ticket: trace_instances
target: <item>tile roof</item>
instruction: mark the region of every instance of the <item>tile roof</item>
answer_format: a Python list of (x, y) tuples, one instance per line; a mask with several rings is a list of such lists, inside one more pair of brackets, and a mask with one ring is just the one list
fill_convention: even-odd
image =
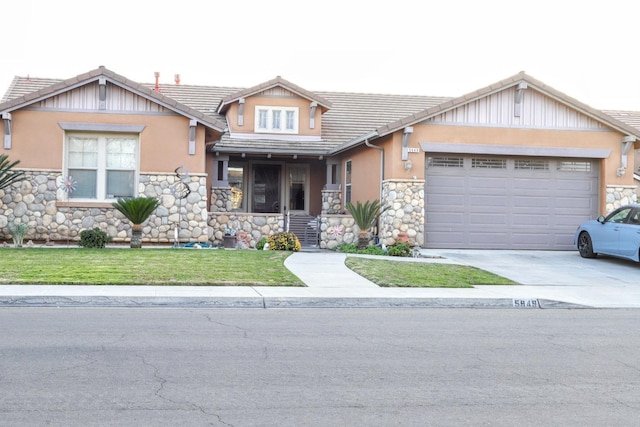
[(26, 77), (27, 78), (15, 77), (0, 105), (0, 111), (5, 111), (20, 108), (88, 83), (104, 77), (113, 83), (122, 86), (167, 108), (197, 120), (205, 125), (222, 132), (226, 127), (226, 121), (221, 121), (210, 115), (205, 114), (198, 110), (183, 104), (175, 99), (155, 91), (147, 85), (141, 84), (128, 79), (103, 67), (98, 68), (66, 80), (43, 79)]
[(617, 120), (635, 128), (640, 129), (640, 112), (636, 111), (627, 111), (607, 110), (603, 110), (603, 114), (604, 113), (612, 117)]
[(548, 96), (606, 124), (624, 133), (628, 133), (640, 138), (640, 123), (633, 120), (626, 121), (618, 119), (624, 115), (614, 113), (606, 114), (602, 111), (593, 108), (563, 93), (524, 73), (522, 72), (488, 86), (456, 98), (451, 99), (435, 106), (405, 117), (395, 122), (391, 122), (375, 130), (379, 136), (385, 135), (458, 107), (523, 82)]
[[(228, 152), (232, 151), (286, 153), (328, 154), (339, 152), (361, 143), (368, 134), (384, 135), (503, 89), (524, 81), (538, 90), (624, 132), (640, 135), (640, 112), (618, 111), (612, 110), (602, 111), (594, 109), (552, 88), (522, 72), (496, 83), (457, 98), (443, 97), (341, 92), (307, 91), (280, 77), (250, 88), (159, 84), (159, 93), (154, 91), (155, 83), (136, 83), (102, 68), (86, 74), (101, 70), (109, 72), (111, 77), (122, 84), (132, 87), (157, 100), (172, 101), (200, 118), (222, 126), (226, 124), (226, 117), (218, 112), (224, 110), (224, 104), (245, 96), (279, 85), (316, 102), (324, 108), (329, 108), (322, 116), (322, 141), (300, 138), (292, 141), (258, 138), (232, 138), (225, 132), (215, 146), (217, 151)], [(2, 99), (0, 108), (38, 96), (42, 96), (71, 85), (85, 74), (76, 78), (63, 81), (51, 79), (16, 77)]]
[[(334, 92), (304, 92), (311, 95), (320, 105), (332, 107), (322, 115), (322, 141), (308, 141), (288, 142), (260, 139), (231, 139), (226, 132), (216, 146), (219, 151), (252, 151), (291, 152), (292, 147), (296, 152), (326, 153), (338, 146), (368, 133), (372, 130), (416, 112), (439, 104), (451, 98), (443, 97), (395, 95), (383, 94)], [(218, 106), (226, 99), (231, 99), (239, 94), (252, 93), (259, 87), (263, 90), (273, 86), (273, 82), (277, 80), (288, 83), (288, 89), (297, 87), (281, 78), (276, 78), (269, 84), (259, 85), (247, 90), (235, 87), (200, 86), (194, 85), (173, 85), (163, 84), (159, 85), (159, 93), (216, 120), (226, 123), (226, 117), (218, 112)], [(62, 80), (16, 77), (3, 99), (5, 102), (28, 96), (35, 91), (46, 90), (53, 85), (61, 84)], [(139, 84), (153, 93), (154, 83)]]

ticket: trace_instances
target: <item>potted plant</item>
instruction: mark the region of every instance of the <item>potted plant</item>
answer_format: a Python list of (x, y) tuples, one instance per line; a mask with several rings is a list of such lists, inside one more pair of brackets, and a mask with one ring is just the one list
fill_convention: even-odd
[(369, 243), (369, 233), (378, 217), (380, 209), (380, 204), (378, 200), (367, 201), (363, 204), (358, 200), (355, 206), (352, 202), (347, 202), (345, 206), (352, 216), (356, 225), (359, 229), (358, 243), (357, 244), (358, 249), (363, 249), (367, 247)]
[(223, 237), (223, 244), (224, 248), (231, 249), (235, 248), (236, 246), (237, 241), (236, 232), (235, 230), (228, 227), (226, 227), (224, 236)]
[(142, 225), (159, 205), (160, 201), (154, 197), (134, 197), (132, 198), (120, 198), (112, 204), (113, 207), (124, 215), (132, 224), (132, 229), (130, 247), (133, 248), (141, 248), (142, 244)]

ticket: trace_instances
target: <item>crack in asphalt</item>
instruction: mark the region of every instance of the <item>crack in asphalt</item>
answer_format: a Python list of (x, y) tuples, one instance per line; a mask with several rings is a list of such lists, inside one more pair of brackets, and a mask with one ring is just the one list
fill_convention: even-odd
[[(175, 405), (186, 405), (193, 409), (195, 409), (205, 415), (211, 416), (216, 418), (218, 423), (227, 426), (233, 427), (233, 425), (225, 422), (219, 414), (207, 411), (204, 407), (195, 403), (188, 401), (177, 401), (169, 398), (163, 395), (163, 391), (168, 380), (160, 374), (160, 369), (155, 365), (147, 361), (144, 356), (139, 356), (143, 364), (153, 370), (153, 377), (160, 382), (154, 393), (155, 396), (165, 401)], [(213, 422), (210, 422), (209, 425), (217, 425)]]

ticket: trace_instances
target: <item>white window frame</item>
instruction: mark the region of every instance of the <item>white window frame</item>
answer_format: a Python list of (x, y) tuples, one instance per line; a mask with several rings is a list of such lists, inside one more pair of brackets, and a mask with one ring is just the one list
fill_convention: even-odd
[(299, 107), (255, 106), (255, 115), (254, 131), (258, 133), (299, 134)]
[(344, 189), (345, 187), (345, 203), (350, 202), (352, 197), (352, 181), (353, 165), (352, 160), (345, 160), (345, 172), (344, 176), (345, 182)]
[(94, 138), (98, 140), (97, 164), (97, 168), (89, 168), (96, 171), (96, 198), (85, 198), (73, 197), (73, 192), (67, 194), (67, 200), (74, 201), (105, 202), (112, 202), (116, 200), (116, 197), (107, 198), (107, 172), (115, 170), (132, 170), (130, 169), (107, 168), (107, 138), (128, 138), (136, 140), (135, 155), (133, 192), (132, 196), (136, 196), (139, 181), (140, 169), (140, 141), (139, 134), (121, 133), (74, 132), (66, 132), (64, 142), (64, 152), (63, 167), (65, 178), (70, 175), (69, 169), (79, 169), (76, 167), (71, 167), (69, 163), (69, 138), (74, 137), (83, 137)]

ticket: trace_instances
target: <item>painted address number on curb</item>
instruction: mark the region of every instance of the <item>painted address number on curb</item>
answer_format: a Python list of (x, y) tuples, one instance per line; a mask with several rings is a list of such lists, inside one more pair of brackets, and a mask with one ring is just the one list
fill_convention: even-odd
[(537, 299), (513, 299), (513, 306), (517, 308), (539, 308), (539, 305)]

